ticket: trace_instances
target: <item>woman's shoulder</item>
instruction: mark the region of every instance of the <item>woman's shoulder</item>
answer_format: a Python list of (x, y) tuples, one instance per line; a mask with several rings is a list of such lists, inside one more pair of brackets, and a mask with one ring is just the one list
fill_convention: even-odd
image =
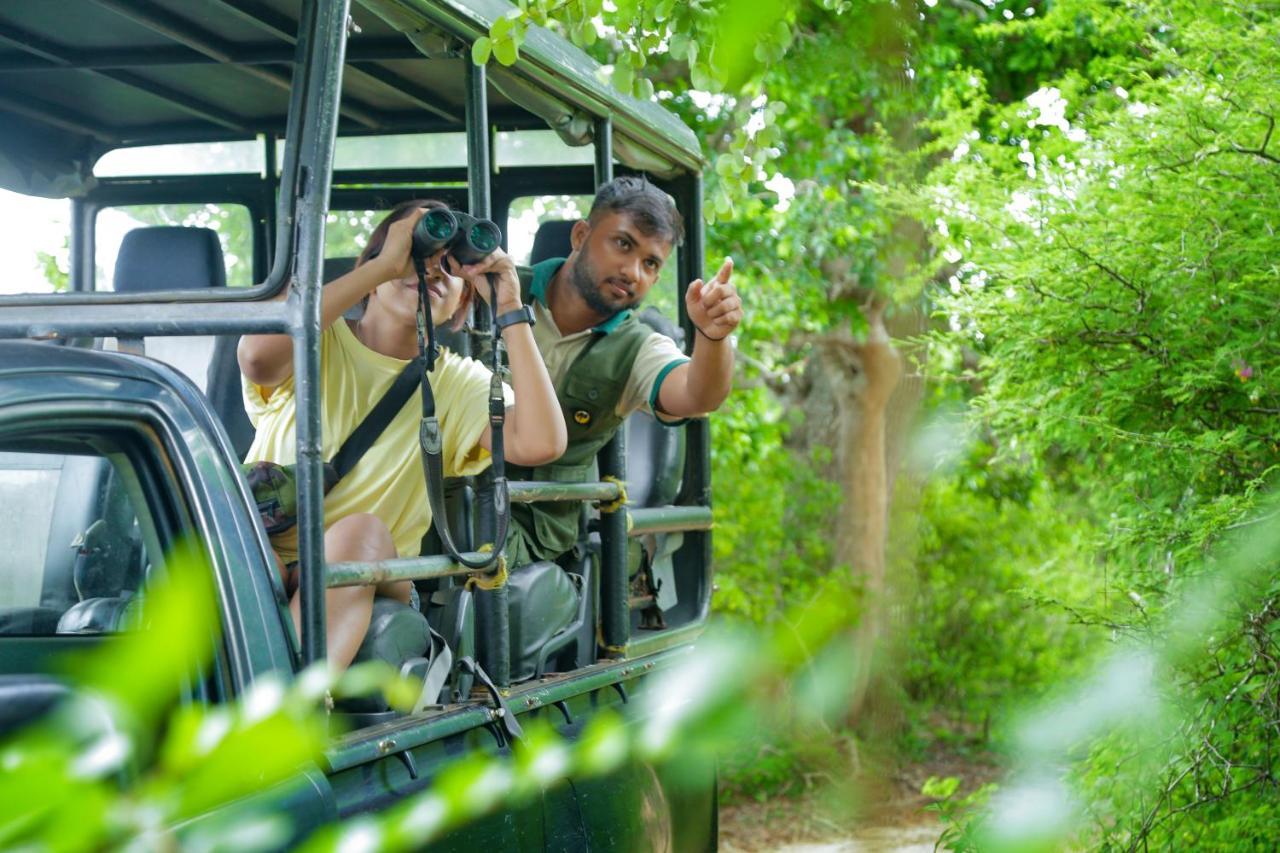
[(486, 381), (491, 373), (490, 369), (478, 359), (460, 354), (447, 347), (440, 347), (433, 377), (442, 381), (462, 380), (468, 377), (478, 377)]

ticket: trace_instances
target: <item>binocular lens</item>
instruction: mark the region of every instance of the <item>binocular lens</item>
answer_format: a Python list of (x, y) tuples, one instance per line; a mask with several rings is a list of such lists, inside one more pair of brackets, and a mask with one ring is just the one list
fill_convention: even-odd
[(423, 217), (422, 226), (431, 237), (437, 240), (447, 240), (451, 237), (456, 226), (454, 217), (446, 211), (438, 210), (431, 210)]
[(492, 227), (486, 222), (479, 222), (470, 229), (469, 237), (471, 244), (486, 255), (499, 247), (499, 236), (496, 229)]

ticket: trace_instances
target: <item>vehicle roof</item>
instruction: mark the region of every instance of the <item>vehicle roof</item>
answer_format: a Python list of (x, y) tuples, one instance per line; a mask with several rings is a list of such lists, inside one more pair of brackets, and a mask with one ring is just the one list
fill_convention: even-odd
[[(284, 135), (301, 0), (61, 0), (0, 5), (0, 156), (28, 169), (85, 168), (108, 149), (131, 145), (252, 138), (261, 133)], [(514, 8), (507, 0), (359, 0), (352, 4), (339, 131), (343, 135), (464, 130), (465, 64), (470, 62), (469, 42), (486, 33), (493, 20)], [(580, 144), (590, 141), (590, 118), (611, 115), (624, 150), (629, 143), (666, 157), (682, 169), (700, 169), (702, 160), (696, 135), (660, 105), (623, 96), (602, 81), (599, 64), (565, 40), (544, 29), (531, 27), (517, 64), (509, 69), (490, 63), (490, 122), (500, 128), (553, 127)]]
[(169, 366), (155, 360), (114, 352), (41, 342), (14, 340), (0, 340), (0, 381), (11, 375), (50, 370), (77, 374), (106, 373), (125, 378), (134, 378), (174, 385), (173, 376), (178, 374)]

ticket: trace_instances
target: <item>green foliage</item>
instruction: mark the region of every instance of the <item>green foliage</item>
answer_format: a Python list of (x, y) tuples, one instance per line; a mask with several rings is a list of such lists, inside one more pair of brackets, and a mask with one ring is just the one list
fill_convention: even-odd
[[(392, 700), (417, 698), (416, 686), (404, 685), (389, 667), (358, 667), (333, 680), (321, 664), (292, 680), (259, 677), (239, 703), (215, 706), (180, 700), (180, 686), (198, 679), (211, 660), (219, 623), (211, 569), (194, 546), (182, 546), (165, 561), (161, 580), (148, 583), (141, 629), (79, 654), (67, 677), (75, 691), (47, 717), (0, 744), (0, 847), (79, 850), (118, 848), (279, 849), (301, 830), (260, 795), (315, 764), (330, 737), (330, 720), (321, 703), (328, 693), (343, 696), (379, 688)], [(667, 764), (676, 777), (691, 771), (705, 779), (711, 761), (757, 726), (778, 733), (809, 729), (840, 716), (849, 694), (828, 686), (850, 681), (847, 627), (855, 618), (855, 603), (841, 584), (816, 589), (814, 599), (791, 609), (772, 631), (747, 634), (720, 632), (701, 639), (698, 654), (651, 676), (654, 681), (635, 702), (643, 706), (625, 720), (610, 711), (594, 715), (576, 740), (566, 742), (545, 716), (530, 723), (510, 762), (477, 750), (446, 768), (427, 791), (405, 799), (385, 813), (319, 829), (302, 843), (303, 850), (350, 849), (356, 842), (382, 850), (416, 850), (483, 814), (524, 804), (567, 778), (609, 774), (632, 760)], [(801, 713), (779, 714), (768, 699), (793, 691), (805, 698)]]
[(946, 827), (936, 844), (943, 849), (966, 852), (983, 850), (976, 828), (975, 817), (981, 813), (997, 786), (990, 784), (981, 786), (972, 792), (961, 794), (960, 790), (961, 780), (955, 776), (943, 777), (930, 776), (921, 787), (921, 794), (935, 801), (926, 806), (926, 810), (936, 814)]
[(984, 723), (990, 716), (1003, 714), (1012, 692), (1028, 697), (1048, 688), (1056, 680), (1076, 674), (1099, 639), (1073, 625), (1073, 612), (1092, 603), (1100, 585), (1090, 559), (1094, 537), (1086, 513), (1068, 496), (1053, 491), (1041, 480), (993, 459), (990, 447), (977, 443), (957, 469), (927, 480), (922, 490), (911, 566), (899, 566), (899, 576), (913, 579), (909, 621), (902, 632), (905, 644), (902, 685), (918, 708), (950, 708), (952, 716), (971, 724)]
[(824, 466), (829, 464), (829, 453), (821, 452), (813, 459), (800, 459), (782, 444), (785, 426), (762, 388), (738, 391), (721, 416), (713, 420), (713, 477), (717, 487), (715, 557), (718, 567), (716, 609), (763, 625), (811, 595), (818, 582), (831, 572), (832, 548), (830, 533), (833, 513), (839, 505), (839, 488), (821, 475)]
[[(161, 580), (149, 583), (143, 630), (128, 633), (66, 662), (68, 677), (78, 688), (46, 718), (0, 744), (0, 847), (86, 851), (111, 846), (172, 844), (177, 823), (284, 780), (318, 755), (327, 736), (325, 721), (314, 712), (316, 691), (297, 690), (288, 695), (279, 683), (260, 683), (242, 707), (211, 708), (185, 703), (170, 717), (180, 686), (197, 676), (210, 659), (218, 625), (210, 570), (199, 551), (184, 545), (167, 559)], [(274, 849), (289, 835), (276, 822), (240, 815), (259, 830), (238, 835), (243, 850)]]
[(1277, 715), (1266, 691), (1276, 680), (1270, 615), (1279, 589), (1261, 578), (1216, 607), (1226, 621), (1165, 621), (1165, 612), (1222, 564), (1204, 557), (1228, 531), (1248, 524), (1279, 460), (1272, 427), (1278, 404), (1269, 309), (1280, 295), (1273, 248), (1277, 156), (1269, 148), (1280, 62), (1280, 28), (1273, 3), (1101, 3), (1072, 0), (1031, 21), (988, 25), (977, 32), (983, 40), (1051, 50), (1074, 38), (1085, 51), (1059, 52), (1070, 68), (1050, 68), (1028, 55), (1018, 64), (1036, 83), (1031, 97), (1010, 96), (981, 68), (958, 68), (944, 97), (949, 109), (932, 121), (934, 173), (911, 207), (927, 209), (937, 254), (928, 272), (947, 281), (936, 295), (939, 314), (949, 327), (933, 344), (959, 364), (962, 351), (978, 354), (976, 411), (998, 439), (1001, 459), (1017, 464), (1034, 459), (1033, 470), (1095, 519), (1097, 544), (1088, 549), (1105, 585), (1100, 599), (1077, 615), (1168, 654), (1175, 725), (1158, 762), (1142, 761), (1134, 740), (1118, 732), (1094, 745), (1087, 761), (1076, 765), (1093, 830), (1090, 843), (1230, 849), (1244, 838), (1261, 838), (1275, 798), (1268, 722)]
[(37, 250), (37, 262), (41, 268), (45, 279), (49, 284), (53, 292), (64, 292), (70, 288), (70, 275), (68, 247), (68, 242), (64, 237), (63, 246), (63, 253), (57, 254)]

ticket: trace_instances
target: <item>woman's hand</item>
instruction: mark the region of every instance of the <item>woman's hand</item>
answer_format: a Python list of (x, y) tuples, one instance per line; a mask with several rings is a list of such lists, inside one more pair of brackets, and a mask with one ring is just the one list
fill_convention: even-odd
[(423, 207), (412, 211), (405, 217), (391, 224), (379, 254), (366, 262), (365, 266), (372, 266), (378, 275), (375, 287), (383, 281), (400, 278), (413, 271), (411, 256), (413, 230), (417, 223), (427, 211)]
[(470, 265), (461, 265), (451, 256), (441, 263), (448, 263), (447, 271), (462, 277), (472, 284), (478, 294), (487, 302), (491, 300), (488, 275), (492, 274), (496, 277), (497, 307), (499, 315), (518, 308), (522, 305), (519, 280), (513, 260), (502, 249), (497, 249), (478, 263)]

